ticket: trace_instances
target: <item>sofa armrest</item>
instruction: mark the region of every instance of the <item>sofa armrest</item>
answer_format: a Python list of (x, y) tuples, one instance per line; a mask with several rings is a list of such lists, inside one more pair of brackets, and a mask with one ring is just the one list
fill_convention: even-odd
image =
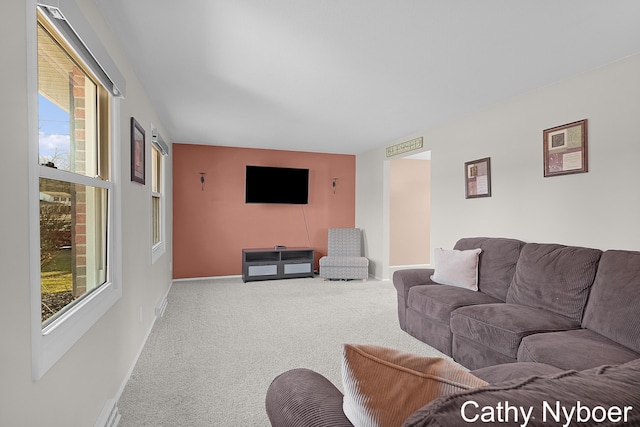
[(283, 373), (274, 379), (268, 389), (266, 397), (266, 412), (273, 427), (354, 427), (343, 413), (343, 394), (327, 379), (321, 375), (309, 369), (294, 369)]
[(415, 286), (424, 285), (437, 284), (431, 280), (430, 277), (434, 273), (435, 269), (428, 269), (422, 268), (420, 269), (408, 269), (395, 271), (393, 275), (393, 284), (397, 291), (398, 314), (399, 324), (401, 329), (406, 331), (406, 314), (408, 294), (410, 289)]
[(395, 271), (393, 275), (393, 283), (399, 295), (403, 296), (406, 301), (410, 287), (422, 285), (432, 285), (437, 283), (433, 282), (430, 277), (434, 274), (435, 270), (431, 268), (421, 268), (419, 269), (407, 269)]

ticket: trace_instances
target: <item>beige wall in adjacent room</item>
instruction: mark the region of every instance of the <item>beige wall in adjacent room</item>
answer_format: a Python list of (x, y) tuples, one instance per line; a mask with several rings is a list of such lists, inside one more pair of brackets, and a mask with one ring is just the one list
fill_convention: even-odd
[(390, 241), (389, 262), (391, 266), (414, 265), (430, 264), (430, 160), (413, 159), (405, 158), (390, 161), (389, 174), (389, 237)]

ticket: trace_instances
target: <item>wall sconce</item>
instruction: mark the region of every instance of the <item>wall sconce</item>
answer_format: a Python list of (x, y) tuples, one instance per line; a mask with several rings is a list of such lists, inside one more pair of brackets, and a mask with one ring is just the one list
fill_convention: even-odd
[(204, 191), (205, 177), (206, 173), (202, 172), (200, 174), (200, 180), (202, 188), (202, 191)]
[(336, 193), (337, 182), (339, 178), (335, 178), (335, 176), (332, 180), (333, 195), (334, 194)]

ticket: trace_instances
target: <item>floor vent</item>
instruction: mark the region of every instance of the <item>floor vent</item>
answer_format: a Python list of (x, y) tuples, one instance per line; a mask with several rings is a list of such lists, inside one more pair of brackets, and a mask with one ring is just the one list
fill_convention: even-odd
[(118, 410), (115, 399), (110, 399), (105, 405), (99, 418), (94, 427), (117, 427), (121, 417)]
[(166, 295), (157, 307), (156, 305), (155, 314), (156, 314), (156, 318), (160, 318), (163, 316), (167, 306), (168, 302)]

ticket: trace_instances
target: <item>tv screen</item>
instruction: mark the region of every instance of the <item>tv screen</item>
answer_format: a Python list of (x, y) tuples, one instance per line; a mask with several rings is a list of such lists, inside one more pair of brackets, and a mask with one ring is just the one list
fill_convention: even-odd
[(252, 203), (279, 204), (308, 204), (308, 197), (309, 169), (257, 166), (246, 165), (246, 180), (245, 203)]

